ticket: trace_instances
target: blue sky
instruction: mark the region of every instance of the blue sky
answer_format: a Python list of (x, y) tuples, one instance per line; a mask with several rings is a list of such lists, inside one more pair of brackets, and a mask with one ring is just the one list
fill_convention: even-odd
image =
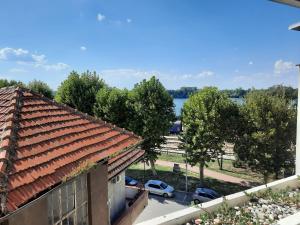
[(253, 87), (260, 88), (278, 84), (297, 86), (297, 71), (294, 65), (300, 62), (300, 32), (288, 31), (287, 26), (300, 20), (300, 9), (274, 3), (267, 0), (220, 0), (216, 1), (206, 0), (104, 0), (54, 0), (50, 1), (36, 0), (19, 1), (15, 0), (1, 1), (0, 14), (0, 77), (28, 82), (33, 79), (43, 80), (55, 89), (67, 76), (70, 71), (96, 70), (107, 83), (112, 86), (132, 88), (134, 84), (155, 74), (169, 90), (183, 86), (201, 86), (213, 85), (220, 88)]

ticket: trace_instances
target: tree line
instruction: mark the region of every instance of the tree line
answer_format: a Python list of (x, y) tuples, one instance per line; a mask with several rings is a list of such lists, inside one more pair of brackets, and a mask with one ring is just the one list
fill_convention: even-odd
[[(297, 88), (293, 88), (289, 86), (279, 85), (275, 85), (265, 89), (253, 89), (255, 88), (249, 89), (238, 88), (234, 89), (225, 89), (220, 91), (227, 95), (227, 96), (231, 98), (243, 98), (250, 92), (255, 90), (256, 91), (265, 91), (272, 95), (284, 95), (288, 98), (294, 100), (298, 99), (297, 98), (298, 92)], [(174, 98), (187, 98), (192, 94), (198, 91), (199, 91), (199, 89), (195, 87), (181, 87), (180, 89), (174, 90), (168, 90), (168, 93)]]
[(267, 91), (253, 90), (248, 93), (245, 97), (245, 103), (242, 105), (237, 105), (223, 92), (213, 87), (206, 87), (191, 95), (184, 105), (182, 112), (182, 117), (184, 129), (181, 138), (183, 143), (182, 148), (186, 150), (186, 155), (188, 163), (192, 165), (199, 165), (199, 170), (201, 183), (203, 183), (203, 175), (204, 167), (211, 161), (213, 161), (224, 154), (224, 147), (226, 142), (234, 144), (234, 151), (237, 162), (263, 175), (263, 180), (266, 183), (272, 174), (276, 180), (285, 171), (293, 170), (295, 165), (296, 123), (296, 107), (292, 104), (290, 99), (283, 93), (273, 94)]
[(54, 97), (54, 93), (52, 89), (49, 86), (49, 85), (44, 82), (37, 80), (33, 80), (28, 83), (29, 84), (24, 84), (23, 82), (14, 80), (0, 79), (0, 88), (12, 86), (24, 87), (34, 91), (37, 93), (41, 94), (51, 99)]
[[(186, 150), (186, 157), (189, 164), (199, 166), (200, 180), (202, 184), (204, 179), (203, 171), (210, 161), (214, 161), (224, 154), (225, 143), (233, 143), (237, 166), (244, 166), (262, 174), (266, 183), (272, 174), (276, 178), (281, 176), (283, 171), (293, 170), (295, 163), (296, 117), (296, 106), (290, 103), (295, 97), (294, 89), (282, 86), (274, 86), (266, 90), (259, 90), (251, 89), (244, 95), (245, 103), (241, 105), (235, 104), (230, 98), (229, 94), (214, 87), (207, 87), (200, 89), (191, 88), (188, 100), (184, 104), (182, 112), (182, 121), (184, 129), (180, 137), (183, 143), (181, 147)], [(81, 111), (132, 131), (143, 138), (142, 149), (146, 150), (145, 161), (150, 164), (154, 175), (156, 175), (155, 162), (160, 153), (156, 151), (165, 142), (165, 138), (175, 118), (173, 98), (158, 79), (154, 77), (137, 83), (132, 90), (122, 89), (108, 86), (97, 73), (88, 71), (81, 73), (74, 71), (60, 84), (55, 94), (45, 82), (35, 80), (26, 84), (16, 81), (0, 80), (0, 87), (16, 85), (26, 87), (47, 97), (53, 98), (58, 102), (66, 104)]]

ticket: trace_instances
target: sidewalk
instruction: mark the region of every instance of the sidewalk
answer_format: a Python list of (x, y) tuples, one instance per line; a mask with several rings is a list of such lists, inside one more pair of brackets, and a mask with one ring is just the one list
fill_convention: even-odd
[[(204, 170), (204, 176), (210, 177), (215, 179), (222, 180), (226, 182), (241, 184), (245, 186), (250, 186), (249, 183), (249, 181), (239, 178), (228, 175), (210, 170), (206, 168)], [(174, 162), (165, 161), (161, 160), (157, 160), (156, 163), (158, 165), (164, 166), (173, 167), (174, 163)], [(188, 165), (187, 169), (192, 172), (197, 173), (199, 173), (199, 167), (193, 166), (195, 167)], [(184, 170), (185, 172), (186, 165), (183, 163), (178, 163), (183, 172)]]

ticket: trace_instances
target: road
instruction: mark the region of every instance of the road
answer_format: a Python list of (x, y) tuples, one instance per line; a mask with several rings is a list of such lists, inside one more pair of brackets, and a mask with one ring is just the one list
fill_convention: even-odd
[(181, 192), (175, 191), (175, 197), (173, 198), (164, 198), (160, 196), (149, 194), (148, 206), (144, 209), (137, 219), (134, 224), (137, 224), (144, 221), (160, 216), (179, 210), (189, 207), (191, 204), (192, 198), (190, 192), (187, 196), (184, 192)]
[[(228, 182), (240, 184), (246, 186), (250, 186), (250, 185), (249, 181), (241, 178), (239, 178), (221, 173), (207, 169), (206, 167), (204, 170), (204, 175), (208, 177), (214, 178), (220, 180), (224, 180), (222, 181)], [(173, 168), (174, 164), (174, 162), (160, 160), (156, 160), (156, 162), (155, 162), (157, 165), (166, 166)], [(195, 173), (199, 173), (199, 168), (195, 166), (193, 167), (189, 165), (188, 166), (188, 170), (193, 172)], [(183, 172), (185, 170), (185, 166), (187, 166), (183, 163), (178, 163)]]

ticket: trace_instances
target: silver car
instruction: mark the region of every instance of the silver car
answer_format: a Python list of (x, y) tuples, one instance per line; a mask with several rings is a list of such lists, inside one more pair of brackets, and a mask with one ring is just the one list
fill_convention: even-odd
[(220, 195), (218, 193), (211, 189), (207, 188), (197, 188), (193, 194), (193, 200), (195, 204), (199, 204), (200, 203), (209, 201), (220, 197)]
[(161, 195), (166, 198), (169, 197), (173, 197), (174, 195), (174, 188), (171, 186), (159, 180), (149, 180), (145, 185), (145, 189), (149, 191), (149, 193), (160, 195)]

